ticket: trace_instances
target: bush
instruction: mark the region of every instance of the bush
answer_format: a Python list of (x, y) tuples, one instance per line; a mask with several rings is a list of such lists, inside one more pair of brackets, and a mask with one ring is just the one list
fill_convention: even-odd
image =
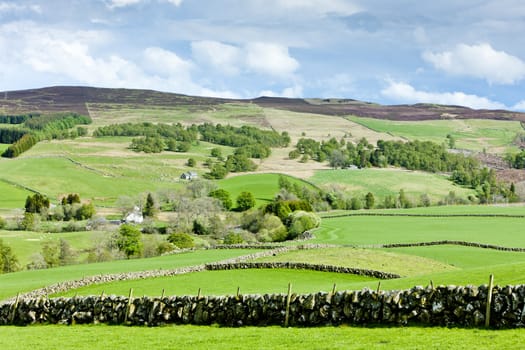
[(288, 239), (293, 239), (308, 230), (318, 227), (320, 224), (320, 218), (316, 214), (303, 211), (296, 211), (289, 216), (289, 220), (290, 224), (288, 232)]
[(240, 211), (245, 211), (254, 207), (256, 203), (253, 194), (250, 192), (242, 191), (239, 195), (236, 200), (237, 205), (237, 209)]
[(12, 251), (11, 247), (5, 245), (0, 238), (0, 273), (5, 273), (14, 272), (19, 269), (18, 260), (14, 253)]
[(189, 248), (193, 248), (194, 246), (194, 241), (192, 237), (188, 234), (184, 233), (174, 233), (169, 235), (167, 239), (168, 241), (176, 246), (181, 249)]
[(141, 239), (141, 233), (135, 226), (127, 224), (122, 224), (119, 230), (119, 237), (117, 240), (116, 244), (119, 250), (125, 254), (128, 259), (132, 257), (141, 257), (143, 250), (143, 245)]
[(7, 223), (5, 219), (1, 217), (0, 218), (0, 229), (4, 229), (6, 227)]
[(243, 243), (244, 241), (241, 235), (237, 233), (228, 233), (224, 238), (223, 243), (228, 245), (239, 244)]

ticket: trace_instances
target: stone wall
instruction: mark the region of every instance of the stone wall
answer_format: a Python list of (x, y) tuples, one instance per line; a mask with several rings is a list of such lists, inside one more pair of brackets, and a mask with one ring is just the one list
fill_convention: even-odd
[(374, 270), (355, 268), (329, 265), (304, 263), (284, 262), (239, 262), (237, 263), (212, 263), (204, 265), (206, 270), (224, 270), (247, 269), (297, 269), (339, 273), (350, 274), (364, 276), (368, 276), (380, 279), (391, 279), (400, 278), (401, 276), (396, 274)]
[[(300, 295), (290, 294), (287, 310), (288, 294), (245, 295), (214, 297), (180, 296), (157, 298), (144, 297), (135, 299), (113, 296), (61, 298), (49, 299), (44, 297), (20, 300), (0, 306), (0, 325), (61, 324), (100, 323), (156, 326), (168, 324), (182, 324), (234, 326), (255, 326), (284, 325), (288, 313), (288, 326), (308, 327), (312, 326), (361, 325), (383, 325), (396, 326), (419, 325), (457, 327), (480, 327), (484, 325), (488, 291), (488, 286), (461, 286), (417, 287), (401, 291), (374, 291), (368, 290)], [(525, 285), (493, 287), (490, 323), (491, 328), (511, 328), (524, 327), (525, 317)]]

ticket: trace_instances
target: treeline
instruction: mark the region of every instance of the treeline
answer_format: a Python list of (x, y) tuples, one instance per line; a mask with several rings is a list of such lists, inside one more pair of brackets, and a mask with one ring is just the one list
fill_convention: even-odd
[(186, 128), (179, 123), (171, 125), (167, 124), (155, 124), (148, 122), (144, 122), (142, 123), (134, 123), (114, 124), (102, 127), (100, 127), (93, 132), (93, 136), (97, 137), (110, 136), (138, 136), (151, 137), (160, 136), (165, 138), (174, 139), (178, 141), (189, 142), (197, 141), (198, 131), (196, 126), (191, 126)]
[(26, 118), (23, 127), (12, 129), (0, 129), (0, 143), (13, 143), (2, 153), (2, 157), (13, 158), (18, 156), (32, 147), (39, 141), (47, 139), (56, 139), (73, 138), (87, 134), (87, 128), (78, 127), (74, 130), (69, 130), (77, 125), (84, 125), (92, 123), (91, 117), (73, 113), (62, 113), (49, 115), (30, 114), (21, 116), (4, 116), (6, 120), (19, 120), (16, 118)]
[(0, 143), (7, 144), (11, 144), (15, 142), (21, 138), (26, 134), (28, 133), (28, 131), (20, 128), (0, 128)]
[[(310, 159), (321, 162), (326, 160), (334, 168), (358, 167), (358, 168), (391, 166), (430, 172), (446, 172), (451, 173), (450, 180), (456, 184), (477, 190), (476, 195), (480, 203), (489, 203), (501, 201), (514, 202), (519, 200), (513, 185), (509, 187), (497, 181), (495, 171), (486, 167), (482, 167), (479, 161), (475, 158), (458, 153), (450, 153), (444, 144), (439, 144), (429, 141), (411, 141), (407, 142), (378, 140), (376, 147), (363, 138), (356, 144), (344, 140), (338, 141), (334, 138), (321, 142), (311, 139), (303, 138), (298, 141), (295, 149), (288, 155), (292, 159), (300, 158), (300, 162), (306, 162)], [(525, 169), (525, 150), (508, 158), (508, 161), (516, 167), (523, 166)], [(388, 201), (392, 203), (384, 203), (385, 207), (400, 201)]]
[(505, 159), (512, 168), (519, 169), (525, 169), (525, 150), (521, 150), (521, 151), (515, 154), (510, 154), (506, 155)]
[(38, 141), (36, 137), (32, 134), (26, 132), (20, 139), (16, 141), (12, 144), (3, 152), (1, 156), (7, 158), (13, 158), (17, 157), (21, 154), (33, 147)]
[(225, 126), (220, 124), (213, 125), (209, 123), (198, 125), (198, 129), (202, 136), (202, 140), (212, 143), (234, 147), (238, 147), (256, 144), (262, 144), (271, 147), (284, 147), (288, 146), (290, 142), (290, 138), (287, 132), (283, 132), (280, 134), (275, 131), (263, 130), (250, 126), (235, 127), (228, 125)]
[(21, 124), (25, 122), (29, 119), (40, 116), (40, 114), (36, 113), (28, 113), (30, 114), (18, 115), (0, 115), (0, 124)]

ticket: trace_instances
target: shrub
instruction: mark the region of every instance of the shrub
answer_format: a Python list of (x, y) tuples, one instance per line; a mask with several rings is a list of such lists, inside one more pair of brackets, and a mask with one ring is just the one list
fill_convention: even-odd
[(12, 251), (11, 247), (5, 245), (0, 238), (0, 273), (5, 273), (14, 272), (19, 269), (18, 260), (14, 253)]
[(296, 211), (289, 216), (289, 220), (290, 224), (288, 232), (288, 239), (293, 239), (304, 232), (317, 227), (320, 225), (320, 218), (316, 214), (303, 211)]
[(228, 245), (239, 244), (243, 243), (244, 240), (243, 239), (241, 235), (237, 233), (228, 233), (224, 238), (223, 243)]
[(4, 229), (6, 227), (7, 223), (5, 219), (1, 217), (0, 218), (0, 229)]
[(143, 245), (141, 239), (141, 232), (135, 227), (131, 225), (127, 224), (122, 224), (119, 230), (119, 237), (117, 240), (116, 244), (119, 250), (125, 254), (128, 259), (132, 257), (141, 257), (143, 250)]
[(188, 234), (184, 233), (173, 233), (172, 235), (171, 233), (167, 239), (168, 241), (169, 242), (181, 249), (194, 247), (194, 241), (192, 237)]
[(253, 194), (250, 192), (242, 191), (239, 195), (236, 200), (237, 205), (237, 209), (240, 211), (245, 211), (254, 207), (256, 203)]

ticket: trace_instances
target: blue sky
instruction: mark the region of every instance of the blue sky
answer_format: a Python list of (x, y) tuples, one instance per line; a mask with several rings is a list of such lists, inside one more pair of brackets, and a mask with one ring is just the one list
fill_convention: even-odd
[(293, 97), (345, 97), (386, 104), (400, 104), (424, 102), (463, 105), (475, 108), (502, 108), (525, 111), (525, 1), (517, 0), (443, 0), (437, 1), (377, 0), (46, 0), (0, 0), (0, 91), (59, 85), (85, 85), (103, 87), (142, 88), (196, 95), (249, 98), (263, 95)]

